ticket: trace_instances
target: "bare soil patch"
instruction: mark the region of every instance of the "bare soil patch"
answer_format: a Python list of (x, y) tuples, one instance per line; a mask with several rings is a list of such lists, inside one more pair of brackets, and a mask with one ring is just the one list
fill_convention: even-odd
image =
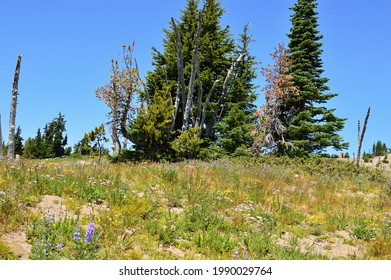
[(278, 239), (277, 243), (282, 246), (290, 247), (294, 246), (298, 246), (301, 252), (305, 253), (309, 252), (317, 254), (326, 256), (333, 259), (355, 257), (359, 259), (363, 257), (365, 246), (355, 246), (348, 244), (351, 239), (349, 232), (345, 231), (337, 231), (332, 233), (328, 233), (321, 237), (312, 235), (302, 238), (297, 238), (295, 241), (293, 234), (289, 232), (285, 232), (282, 237)]
[[(64, 203), (64, 199), (62, 197), (50, 195), (44, 195), (41, 200), (36, 206), (32, 208), (32, 213), (37, 213), (43, 216), (52, 216), (55, 221), (68, 218), (72, 219), (76, 219), (77, 215), (67, 209)], [(13, 253), (23, 260), (29, 259), (29, 255), (31, 251), (31, 245), (28, 241), (26, 235), (26, 229), (22, 228), (20, 230), (4, 234), (1, 238), (5, 243), (9, 245)], [(99, 210), (108, 210), (109, 208), (104, 201), (98, 201), (95, 203), (89, 203), (81, 207), (80, 213), (80, 217), (99, 214), (98, 213)]]

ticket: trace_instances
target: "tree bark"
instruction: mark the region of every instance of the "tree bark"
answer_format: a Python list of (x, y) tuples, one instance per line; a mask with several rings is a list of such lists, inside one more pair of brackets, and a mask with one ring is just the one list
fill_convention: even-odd
[(113, 121), (112, 128), (112, 133), (111, 134), (113, 142), (113, 155), (118, 154), (121, 149), (121, 145), (118, 137), (117, 128), (114, 122)]
[(358, 167), (360, 163), (361, 151), (362, 143), (365, 135), (366, 129), (366, 128), (368, 121), (370, 113), (370, 106), (368, 109), (364, 123), (363, 129), (360, 136), (360, 121), (358, 121), (358, 148), (357, 155), (356, 164)]
[[(217, 122), (220, 121), (223, 111), (227, 94), (228, 88), (228, 84), (237, 66), (243, 59), (245, 54), (243, 53), (242, 52), (232, 64), (226, 75), (223, 86), (222, 93), (218, 102), (216, 109)], [(219, 107), (221, 107), (220, 112), (221, 113), (218, 113)]]
[(18, 84), (19, 80), (20, 68), (22, 56), (23, 55), (19, 54), (17, 60), (14, 77), (12, 95), (11, 105), (10, 112), (9, 131), (8, 144), (8, 159), (14, 159), (15, 155), (14, 156), (15, 146), (15, 132), (16, 110), (17, 105), (18, 89)]
[[(197, 76), (199, 88), (198, 96), (197, 101), (197, 112), (195, 120), (195, 127), (199, 127), (200, 126), (202, 110), (202, 99), (203, 91), (202, 84), (200, 76), (200, 70), (198, 66)], [(199, 65), (199, 62), (198, 63)]]
[(136, 58), (134, 58), (135, 65), (137, 74), (138, 81), (139, 80), (143, 86), (145, 94), (145, 101), (143, 98), (142, 103), (141, 107), (142, 106), (143, 108), (144, 104), (144, 100), (148, 106), (150, 103), (149, 95), (147, 86), (146, 85), (142, 79), (141, 78), (139, 74), (139, 70), (138, 65)]
[(197, 69), (199, 66), (198, 53), (200, 37), (202, 21), (202, 11), (200, 11), (197, 26), (194, 51), (193, 50), (192, 65), (190, 78), (189, 85), (189, 89), (187, 97), (185, 109), (182, 130), (183, 132), (187, 131), (189, 123), (190, 112), (192, 108), (193, 97), (194, 91), (194, 83), (197, 71)]
[(201, 137), (203, 127), (205, 122), (207, 111), (208, 104), (210, 100), (212, 94), (216, 86), (221, 80), (221, 78), (217, 80), (214, 83), (207, 96), (202, 110), (202, 116), (200, 124), (201, 130), (200, 129), (200, 134), (199, 136)]
[[(171, 18), (171, 23), (172, 21), (173, 28), (176, 34), (176, 42), (177, 60), (178, 82), (178, 89), (176, 95), (176, 100), (180, 101), (179, 100), (179, 96), (181, 93), (182, 97), (182, 108), (183, 112), (185, 111), (186, 99), (186, 91), (185, 87), (184, 68), (183, 61), (182, 46), (181, 37), (178, 29), (173, 18)], [(175, 108), (174, 115), (176, 117), (178, 111), (179, 103), (175, 102), (176, 106)], [(175, 118), (173, 121), (174, 125), (175, 123)]]
[(112, 119), (111, 124), (111, 135), (113, 143), (113, 155), (118, 154), (121, 149), (121, 145), (118, 136), (118, 125), (119, 121), (118, 102), (117, 89), (116, 82), (112, 80), (112, 88), (114, 93), (113, 96), (113, 102), (111, 108)]

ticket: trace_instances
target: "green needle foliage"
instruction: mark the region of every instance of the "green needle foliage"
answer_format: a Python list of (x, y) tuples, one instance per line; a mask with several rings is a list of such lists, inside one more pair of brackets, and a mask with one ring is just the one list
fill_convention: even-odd
[[(175, 110), (171, 115), (171, 124), (160, 135), (168, 135), (155, 142), (159, 145), (153, 149), (174, 156), (178, 155), (177, 144), (169, 145), (172, 141), (181, 142), (185, 139), (190, 143), (198, 143), (202, 145), (189, 154), (193, 158), (199, 158), (200, 154), (194, 154), (195, 150), (199, 151), (218, 148), (222, 153), (231, 153), (242, 146), (249, 147), (251, 140), (249, 134), (256, 96), (254, 92), (255, 86), (251, 83), (255, 76), (255, 58), (248, 54), (248, 45), (250, 40), (246, 26), (238, 44), (236, 44), (228, 26), (223, 27), (221, 21), (224, 11), (219, 0), (205, 0), (200, 11), (200, 1), (188, 0), (186, 6), (178, 20), (172, 18), (170, 28), (164, 29), (165, 35), (162, 52), (154, 48), (153, 63), (154, 69), (147, 74), (146, 79), (147, 91), (151, 101), (147, 110), (155, 103), (153, 96), (163, 91), (168, 92), (168, 96)], [(140, 119), (135, 121), (135, 127), (141, 135), (149, 135), (148, 131), (142, 131), (137, 121), (144, 119), (142, 114)], [(197, 38), (198, 25), (200, 26), (198, 51), (195, 53)], [(193, 131), (182, 136), (189, 128)], [(238, 63), (233, 67), (234, 63), (240, 57)], [(189, 136), (200, 139), (189, 139)], [(195, 78), (192, 82), (192, 73)], [(184, 155), (179, 151), (180, 157)], [(190, 112), (189, 118), (186, 111)], [(232, 74), (228, 74), (232, 68)]]
[(66, 131), (65, 122), (66, 124), (65, 116), (59, 113), (58, 117), (53, 119), (50, 123), (46, 124), (43, 130), (43, 134), (41, 134), (41, 129), (38, 129), (37, 134), (35, 138), (28, 138), (25, 143), (24, 150), (24, 156), (27, 158), (48, 158), (61, 157), (68, 153), (65, 148), (67, 144), (67, 135), (63, 135)]
[(298, 149), (291, 153), (298, 154), (309, 154), (319, 152), (328, 147), (333, 147), (337, 150), (347, 149), (348, 145), (337, 133), (344, 128), (345, 119), (336, 117), (334, 114), (335, 109), (327, 109), (324, 104), (338, 94), (325, 93), (329, 90), (327, 83), (329, 79), (321, 76), (323, 72), (321, 55), (323, 51), (321, 50), (322, 43), (319, 41), (324, 37), (318, 32), (317, 14), (316, 10), (317, 4), (317, 0), (299, 0), (291, 9), (294, 13), (291, 17), (292, 27), (288, 36), (290, 41), (288, 46), (290, 50), (290, 56), (292, 60), (291, 70), (290, 71), (294, 78), (295, 85), (299, 88), (300, 94), (291, 98), (289, 102), (289, 107), (293, 107), (295, 111), (295, 116), (287, 131), (288, 138)]

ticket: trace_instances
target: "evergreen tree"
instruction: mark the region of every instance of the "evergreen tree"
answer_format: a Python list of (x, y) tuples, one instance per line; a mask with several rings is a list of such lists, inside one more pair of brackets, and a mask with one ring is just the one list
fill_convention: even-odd
[(249, 55), (249, 44), (252, 40), (248, 34), (248, 26), (246, 25), (243, 32), (240, 36), (240, 44), (235, 52), (236, 57), (243, 53), (245, 53), (243, 60), (238, 66), (229, 91), (225, 108), (223, 112), (225, 116), (221, 120), (221, 122), (216, 125), (218, 144), (226, 153), (232, 154), (248, 148), (252, 145), (252, 138), (250, 134), (251, 129), (254, 123), (254, 119), (255, 107), (254, 103), (257, 97), (255, 90), (256, 86), (253, 84), (253, 80), (256, 78), (255, 67), (257, 63), (254, 56)]
[(101, 126), (96, 127), (91, 131), (88, 133), (86, 133), (81, 141), (81, 145), (85, 150), (87, 146), (90, 150), (90, 153), (94, 151), (96, 151), (99, 157), (98, 162), (102, 161), (101, 160), (102, 153), (104, 149), (103, 145), (104, 143), (109, 141), (108, 137), (107, 139), (105, 129), (103, 124), (99, 125)]
[(41, 129), (40, 128), (37, 130), (37, 134), (35, 138), (31, 138), (29, 137), (26, 141), (24, 147), (24, 157), (29, 158), (36, 158), (40, 159), (48, 157), (47, 156), (47, 148), (43, 140), (41, 133)]
[(90, 142), (86, 133), (83, 138), (73, 146), (73, 152), (74, 154), (83, 155), (90, 155), (92, 152), (93, 154), (93, 148), (90, 144)]
[(67, 143), (67, 136), (62, 134), (65, 132), (65, 120), (63, 115), (59, 112), (59, 116), (51, 121), (51, 122), (45, 125), (43, 135), (42, 135), (40, 127), (35, 138), (28, 138), (25, 143), (24, 149), (24, 153), (23, 153), (26, 158), (40, 158), (38, 159), (47, 158), (60, 157), (65, 155), (65, 148), (64, 148)]
[[(176, 92), (179, 91), (181, 96), (178, 106), (178, 110), (173, 129), (173, 131), (181, 130), (189, 86), (191, 76), (193, 51), (195, 46), (195, 41), (197, 30), (197, 23), (199, 20), (199, 1), (193, 0), (188, 0), (186, 8), (182, 12), (179, 22), (172, 19), (171, 29), (163, 29), (166, 36), (163, 42), (163, 54), (154, 49), (153, 62), (154, 70), (148, 73), (146, 80), (149, 93), (152, 95), (165, 87), (169, 87), (173, 105), (175, 102)], [(219, 87), (215, 87), (215, 89), (212, 93), (208, 103), (205, 122), (206, 128), (204, 133), (212, 137), (213, 131), (215, 108), (222, 93), (221, 82), (223, 77), (225, 77), (233, 59), (232, 55), (235, 48), (234, 40), (230, 34), (228, 27), (223, 28), (221, 25), (221, 18), (224, 12), (219, 1), (213, 0), (206, 0), (202, 12), (202, 25), (200, 33), (198, 57), (199, 69), (200, 73), (195, 81), (194, 90), (197, 94), (193, 96), (193, 108), (189, 122), (191, 126), (195, 126), (197, 116), (198, 106), (202, 107), (205, 103), (208, 92), (212, 87), (216, 80), (220, 79)], [(183, 90), (183, 85), (178, 84), (177, 45), (179, 39), (180, 39), (183, 64), (183, 73), (185, 84)], [(201, 102), (198, 102), (198, 95), (202, 90), (202, 97)], [(180, 38), (177, 37), (176, 30), (177, 28)]]
[[(154, 68), (147, 76), (146, 81), (149, 97), (165, 89), (169, 90), (169, 98), (174, 109), (171, 119), (171, 132), (162, 143), (163, 150), (170, 146), (166, 144), (177, 138), (188, 129), (195, 128), (181, 140), (191, 137), (201, 137), (204, 141), (190, 141), (194, 143), (199, 143), (205, 147), (218, 141), (220, 146), (230, 152), (243, 145), (248, 145), (250, 141), (248, 125), (254, 108), (252, 103), (255, 99), (254, 88), (251, 81), (254, 77), (254, 58), (247, 53), (249, 37), (247, 33), (247, 27), (241, 38), (241, 45), (237, 47), (228, 27), (222, 27), (221, 21), (224, 11), (219, 0), (205, 0), (203, 10), (199, 10), (199, 1), (188, 0), (179, 21), (172, 19), (170, 28), (164, 30), (165, 34), (162, 53), (154, 48), (153, 63)], [(233, 114), (242, 114), (237, 116)]]
[(65, 124), (66, 122), (63, 114), (59, 113), (58, 117), (54, 119), (48, 124), (44, 127), (44, 143), (46, 147), (47, 154), (46, 157), (60, 157), (64, 156), (65, 148), (67, 141), (67, 135), (62, 135), (66, 132)]
[(23, 144), (23, 140), (24, 140), (21, 135), (21, 130), (20, 126), (18, 126), (15, 135), (15, 154), (20, 155), (24, 154), (23, 153), (24, 148)]
[(335, 109), (327, 109), (324, 104), (338, 94), (325, 93), (330, 89), (327, 85), (328, 78), (322, 77), (323, 69), (322, 70), (323, 63), (321, 58), (322, 50), (320, 41), (323, 37), (317, 29), (318, 25), (318, 21), (316, 9), (317, 5), (317, 0), (299, 0), (291, 9), (294, 13), (291, 17), (292, 27), (288, 36), (290, 40), (288, 45), (292, 62), (290, 71), (294, 78), (294, 83), (300, 89), (300, 94), (291, 98), (287, 106), (294, 108), (295, 115), (291, 124), (287, 129), (287, 138), (299, 149), (294, 153), (299, 154), (309, 154), (321, 151), (328, 147), (332, 147), (337, 150), (346, 149), (349, 145), (343, 142), (343, 140), (338, 133), (344, 126), (345, 119), (336, 117), (334, 114)]
[(153, 96), (150, 103), (147, 108), (142, 108), (136, 120), (132, 125), (130, 132), (132, 139), (135, 139), (139, 143), (143, 143), (143, 145), (139, 145), (138, 149), (143, 152), (146, 157), (152, 159), (157, 159), (161, 158), (163, 153), (168, 147), (167, 139), (169, 138), (170, 132), (170, 127), (172, 120), (173, 107), (170, 99), (167, 95), (167, 92), (161, 91)]
[(381, 143), (383, 142), (379, 140), (377, 142), (373, 144), (372, 153), (373, 156), (383, 156), (387, 153), (389, 149), (387, 147), (385, 143)]
[[(119, 131), (123, 137), (131, 141), (137, 150), (145, 152), (151, 158), (160, 158), (164, 155), (180, 154), (186, 156), (176, 145), (170, 145), (175, 141), (201, 145), (205, 148), (216, 143), (228, 152), (234, 152), (236, 148), (250, 145), (249, 126), (254, 108), (252, 103), (255, 99), (254, 87), (251, 81), (255, 76), (253, 67), (255, 63), (253, 57), (248, 54), (249, 37), (246, 28), (239, 47), (237, 47), (228, 27), (223, 27), (221, 21), (224, 11), (219, 0), (203, 0), (203, 8), (199, 10), (200, 0), (189, 0), (178, 21), (172, 18), (170, 27), (164, 30), (163, 50), (161, 52), (154, 48), (153, 59), (153, 70), (147, 73), (145, 86), (138, 74), (137, 64), (132, 62), (133, 46), (127, 49), (124, 45), (124, 68), (113, 60), (111, 83), (96, 90), (97, 97), (105, 102), (110, 108), (112, 131)], [(191, 156), (202, 149), (192, 148)], [(191, 137), (202, 138), (202, 141), (193, 141)], [(139, 107), (132, 106), (137, 99)], [(184, 136), (179, 137), (188, 130), (192, 131)]]

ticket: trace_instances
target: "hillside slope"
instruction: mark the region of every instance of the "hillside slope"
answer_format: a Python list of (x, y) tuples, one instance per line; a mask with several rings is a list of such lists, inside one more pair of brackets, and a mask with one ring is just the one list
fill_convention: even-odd
[(391, 259), (391, 186), (390, 173), (366, 167), (357, 168), (354, 164), (331, 159), (295, 159), (266, 157), (257, 158), (223, 159), (211, 162), (192, 161), (179, 163), (97, 164), (95, 160), (60, 159), (39, 161), (0, 162), (0, 259), (223, 259)]

